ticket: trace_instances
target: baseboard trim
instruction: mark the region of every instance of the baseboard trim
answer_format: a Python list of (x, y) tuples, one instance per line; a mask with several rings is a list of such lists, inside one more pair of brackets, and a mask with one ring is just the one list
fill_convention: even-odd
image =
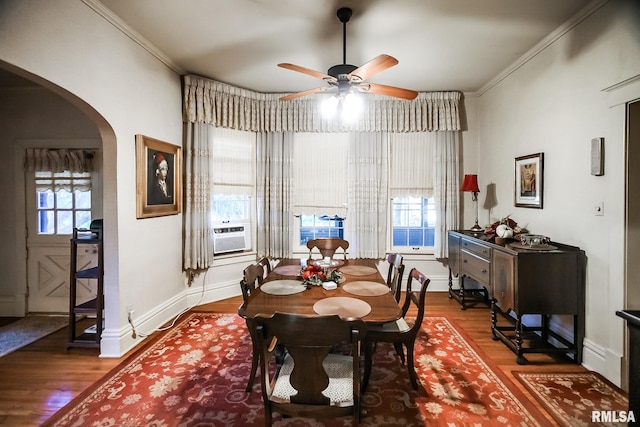
[(617, 386), (621, 388), (622, 380), (622, 355), (617, 354), (609, 349), (599, 345), (588, 339), (583, 339), (583, 360), (582, 365), (588, 369), (599, 373)]
[(239, 284), (234, 281), (225, 283), (219, 283), (203, 287), (191, 287), (170, 300), (150, 311), (140, 316), (134, 317), (133, 322), (137, 332), (137, 337), (133, 338), (131, 325), (127, 323), (117, 330), (105, 328), (101, 340), (101, 358), (119, 358), (143, 342), (146, 337), (158, 329), (158, 325), (162, 325), (173, 320), (180, 314), (198, 305), (229, 298), (240, 294)]

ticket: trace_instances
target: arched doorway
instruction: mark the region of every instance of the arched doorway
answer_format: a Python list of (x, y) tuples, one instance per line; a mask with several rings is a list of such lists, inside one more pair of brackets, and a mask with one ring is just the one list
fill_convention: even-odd
[[(0, 281), (0, 316), (22, 317), (29, 312), (57, 312), (68, 309), (68, 286), (69, 236), (58, 236), (58, 242), (47, 249), (56, 249), (49, 253), (35, 252), (26, 242), (35, 234), (30, 222), (33, 217), (33, 195), (24, 171), (23, 162), (25, 148), (31, 146), (56, 147), (69, 146), (74, 148), (88, 143), (99, 152), (95, 160), (97, 164), (91, 201), (91, 214), (102, 218), (103, 208), (102, 151), (105, 133), (115, 140), (113, 134), (105, 120), (83, 101), (47, 81), (11, 66), (0, 62), (0, 105), (3, 133), (0, 137), (0, 148), (7, 154), (4, 172), (0, 172), (0, 191), (11, 208), (4, 212), (0, 233), (5, 244), (0, 251), (0, 262), (5, 280)], [(38, 293), (51, 296), (51, 304), (35, 305), (29, 303), (31, 297)], [(49, 264), (33, 268), (29, 264), (41, 255)], [(37, 289), (44, 283), (49, 289)]]

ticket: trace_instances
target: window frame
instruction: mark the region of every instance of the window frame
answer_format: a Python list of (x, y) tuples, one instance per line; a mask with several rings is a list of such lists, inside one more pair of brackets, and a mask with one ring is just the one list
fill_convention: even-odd
[(294, 214), (292, 239), (293, 238), (292, 250), (294, 253), (305, 252), (309, 252), (305, 242), (304, 244), (301, 243), (302, 235), (301, 224), (303, 216), (311, 216), (320, 217), (326, 216), (333, 220), (336, 220), (333, 218), (338, 218), (343, 221), (342, 228), (343, 237), (344, 239), (345, 225), (347, 220), (346, 216), (342, 217), (336, 214), (332, 215), (327, 214), (319, 215), (312, 214), (308, 215), (302, 214)]
[[(35, 231), (37, 236), (71, 236), (74, 228), (78, 228), (82, 224), (77, 224), (77, 212), (88, 212), (90, 223), (94, 209), (93, 202), (93, 188), (86, 190), (74, 189), (73, 181), (92, 181), (92, 173), (88, 172), (79, 173), (66, 171), (62, 172), (51, 172), (37, 171), (32, 174), (33, 185), (30, 197), (34, 197), (35, 201), (34, 208), (35, 217), (33, 218)], [(41, 232), (41, 215), (45, 212), (53, 212), (53, 233)], [(70, 212), (71, 216), (71, 229), (67, 232), (60, 232), (59, 221), (59, 212)], [(77, 196), (76, 192), (88, 192), (89, 208), (79, 208), (77, 205)], [(71, 207), (59, 207), (60, 198), (58, 192), (66, 189), (70, 196), (71, 202)], [(41, 207), (40, 196), (50, 191), (53, 199), (52, 206)], [(43, 191), (38, 189), (37, 181), (51, 179), (51, 187)], [(71, 181), (70, 185), (56, 185), (56, 181)], [(45, 178), (43, 174), (51, 174)], [(82, 188), (83, 184), (78, 186)]]
[[(417, 198), (414, 196), (398, 196), (389, 199), (388, 210), (388, 231), (387, 236), (388, 242), (387, 246), (390, 252), (396, 252), (404, 254), (410, 254), (433, 255), (435, 252), (435, 223), (434, 226), (434, 245), (430, 246), (395, 246), (393, 237), (394, 231), (394, 199), (403, 198)], [(430, 199), (434, 205), (436, 200), (432, 197), (427, 197), (423, 195), (419, 199)], [(437, 211), (433, 214), (437, 215)], [(422, 226), (421, 229), (425, 230)]]

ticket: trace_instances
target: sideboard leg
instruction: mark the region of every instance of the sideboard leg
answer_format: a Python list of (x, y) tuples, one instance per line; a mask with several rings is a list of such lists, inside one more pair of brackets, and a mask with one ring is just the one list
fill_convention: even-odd
[(464, 281), (464, 277), (462, 274), (460, 277), (460, 288), (459, 292), (460, 298), (461, 310), (466, 310), (465, 301), (465, 292)]
[(527, 360), (523, 356), (523, 327), (521, 317), (517, 316), (515, 323), (515, 344), (516, 362), (520, 365), (526, 364)]
[(498, 340), (498, 336), (497, 336), (495, 331), (497, 326), (497, 316), (496, 311), (497, 309), (495, 300), (491, 300), (491, 324), (492, 340), (496, 341)]

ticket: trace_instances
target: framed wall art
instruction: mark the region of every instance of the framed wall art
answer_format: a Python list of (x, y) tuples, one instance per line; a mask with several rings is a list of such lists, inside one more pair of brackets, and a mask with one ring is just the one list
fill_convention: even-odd
[(543, 209), (543, 152), (515, 158), (515, 206), (519, 207), (534, 208)]
[(181, 210), (181, 151), (179, 146), (141, 135), (136, 135), (136, 179), (137, 201), (137, 219), (178, 214)]

